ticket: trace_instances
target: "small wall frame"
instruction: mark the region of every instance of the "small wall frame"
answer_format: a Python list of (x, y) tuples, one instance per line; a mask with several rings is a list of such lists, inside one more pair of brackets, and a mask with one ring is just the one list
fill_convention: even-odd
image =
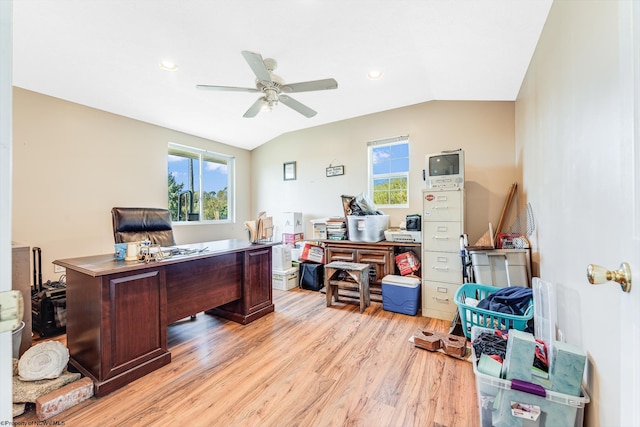
[(290, 180), (296, 180), (296, 163), (295, 161), (293, 162), (287, 162), (283, 164), (283, 180), (287, 181)]
[(340, 166), (336, 166), (328, 167), (326, 169), (326, 177), (332, 177), (337, 176), (344, 175), (344, 165), (338, 165)]

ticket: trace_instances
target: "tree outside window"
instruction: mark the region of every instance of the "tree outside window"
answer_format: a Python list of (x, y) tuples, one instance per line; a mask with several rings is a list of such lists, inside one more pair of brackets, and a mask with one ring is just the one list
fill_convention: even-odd
[(169, 144), (168, 157), (168, 206), (174, 222), (193, 221), (231, 221), (233, 217), (233, 171), (234, 161), (233, 157), (175, 144)]
[(374, 203), (378, 207), (408, 207), (409, 157), (409, 140), (403, 137), (401, 138), (393, 138), (392, 142), (376, 141), (369, 144), (370, 195)]

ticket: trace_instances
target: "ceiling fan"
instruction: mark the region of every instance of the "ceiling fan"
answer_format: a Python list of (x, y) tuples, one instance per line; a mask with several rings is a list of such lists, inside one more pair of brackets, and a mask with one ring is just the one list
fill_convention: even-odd
[(315, 116), (317, 112), (285, 94), (332, 89), (336, 89), (338, 85), (336, 80), (332, 78), (328, 79), (309, 81), (289, 84), (284, 82), (282, 78), (273, 73), (277, 66), (276, 60), (269, 58), (265, 59), (258, 53), (247, 51), (242, 51), (243, 56), (256, 76), (256, 88), (207, 85), (196, 85), (197, 89), (210, 90), (264, 93), (242, 116), (248, 118), (254, 117), (263, 109), (272, 109), (279, 101), (308, 118)]

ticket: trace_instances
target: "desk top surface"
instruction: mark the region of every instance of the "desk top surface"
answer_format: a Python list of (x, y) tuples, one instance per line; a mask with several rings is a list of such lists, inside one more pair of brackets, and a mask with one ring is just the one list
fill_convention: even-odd
[(351, 246), (355, 245), (360, 246), (367, 246), (390, 247), (417, 247), (421, 246), (421, 242), (394, 242), (385, 240), (376, 242), (353, 241), (349, 240), (338, 240), (324, 239), (320, 241), (326, 245), (343, 246)]
[(325, 268), (330, 268), (346, 270), (351, 271), (363, 271), (369, 269), (369, 264), (341, 261), (334, 261), (327, 264), (326, 263)]
[(245, 240), (235, 239), (180, 245), (172, 248), (195, 250), (194, 253), (173, 256), (157, 261), (150, 262), (117, 260), (114, 253), (55, 260), (54, 264), (95, 277), (116, 273), (145, 269), (222, 255), (231, 253), (258, 250), (272, 246), (276, 244), (254, 244)]

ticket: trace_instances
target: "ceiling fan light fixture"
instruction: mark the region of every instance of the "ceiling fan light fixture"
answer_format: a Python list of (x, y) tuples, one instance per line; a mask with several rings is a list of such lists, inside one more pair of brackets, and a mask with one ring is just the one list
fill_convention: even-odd
[(371, 80), (377, 80), (383, 77), (383, 72), (379, 70), (372, 70), (367, 74), (367, 78)]
[(178, 68), (177, 64), (172, 61), (168, 60), (162, 60), (159, 65), (161, 69), (162, 69), (166, 71), (176, 71)]
[(263, 93), (242, 116), (246, 118), (254, 118), (260, 111), (270, 110), (281, 102), (293, 110), (308, 118), (314, 117), (317, 112), (286, 94), (291, 93), (306, 92), (333, 89), (337, 89), (338, 83), (333, 78), (285, 84), (281, 78), (273, 73), (277, 65), (276, 61), (270, 58), (264, 59), (261, 54), (248, 51), (241, 51), (243, 56), (256, 77), (255, 88), (211, 85), (196, 85), (196, 89), (201, 89), (225, 91), (259, 93)]

